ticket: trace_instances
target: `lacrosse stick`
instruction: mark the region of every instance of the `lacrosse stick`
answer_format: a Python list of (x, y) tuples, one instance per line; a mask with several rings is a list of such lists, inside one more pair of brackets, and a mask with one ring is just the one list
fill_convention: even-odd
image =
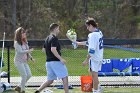
[[(5, 35), (5, 31), (4, 33), (3, 40), (2, 50), (2, 54), (0, 67), (0, 75), (2, 71), (2, 67), (3, 63), (2, 65), (3, 60), (4, 48)], [(0, 83), (1, 81), (1, 74), (0, 76)]]

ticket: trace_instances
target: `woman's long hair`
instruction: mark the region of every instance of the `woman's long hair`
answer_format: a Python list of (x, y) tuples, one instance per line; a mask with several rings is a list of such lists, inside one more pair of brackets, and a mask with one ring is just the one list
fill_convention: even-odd
[(17, 41), (18, 44), (22, 45), (22, 41), (26, 43), (27, 43), (27, 38), (23, 38), (22, 40), (22, 33), (26, 33), (26, 31), (21, 27), (20, 27), (16, 29), (15, 33), (14, 42)]

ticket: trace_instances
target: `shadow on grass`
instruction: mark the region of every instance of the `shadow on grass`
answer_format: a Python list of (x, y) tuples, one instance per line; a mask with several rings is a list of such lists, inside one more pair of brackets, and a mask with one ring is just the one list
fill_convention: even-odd
[(8, 91), (4, 91), (3, 93), (18, 93), (14, 90), (6, 90)]

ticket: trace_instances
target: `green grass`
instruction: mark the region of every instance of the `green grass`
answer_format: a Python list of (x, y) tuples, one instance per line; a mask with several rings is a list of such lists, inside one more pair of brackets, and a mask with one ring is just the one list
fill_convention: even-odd
[[(139, 93), (140, 92), (140, 88), (104, 88), (104, 89), (103, 93)], [(70, 89), (70, 93), (93, 93), (91, 92), (82, 92), (79, 86), (77, 89), (77, 87), (73, 89)], [(50, 90), (54, 91), (52, 92), (55, 93), (64, 93), (63, 89), (58, 89), (54, 88)], [(35, 89), (36, 88), (28, 88), (27, 90), (26, 88), (26, 93), (34, 93)], [(11, 90), (9, 91), (2, 92), (5, 93), (18, 93), (13, 90)]]
[[(87, 49), (83, 49), (79, 48), (74, 50), (75, 49), (67, 49), (63, 48), (62, 50), (62, 54), (63, 58), (65, 58), (67, 61), (67, 65), (66, 63), (70, 77), (71, 76), (83, 75), (87, 75), (90, 73), (87, 73), (88, 66), (84, 67), (82, 66), (82, 62), (83, 62), (87, 54)], [(36, 50), (32, 52), (32, 56), (35, 58), (36, 62), (34, 63), (30, 61), (28, 62), (30, 66), (33, 76), (45, 76), (46, 74), (45, 64), (46, 60), (45, 53), (42, 53), (41, 48), (39, 49), (34, 49)], [(104, 58), (137, 58), (139, 57), (139, 53), (127, 51), (122, 50), (118, 49), (106, 48), (104, 50)], [(10, 62), (11, 64), (10, 63), (11, 70), (10, 68), (11, 76), (19, 76), (19, 75), (14, 65), (14, 49), (11, 49), (10, 54)], [(7, 65), (7, 52), (5, 48), (4, 55), (4, 61), (5, 65)], [(5, 66), (3, 68), (4, 71), (7, 71), (7, 66)]]

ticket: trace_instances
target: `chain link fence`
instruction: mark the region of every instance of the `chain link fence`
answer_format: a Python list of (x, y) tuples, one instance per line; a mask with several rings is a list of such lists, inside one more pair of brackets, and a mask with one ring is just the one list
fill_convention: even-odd
[[(82, 62), (83, 62), (87, 54), (87, 47), (83, 46), (79, 46), (75, 51), (71, 45), (71, 42), (67, 40), (60, 40), (60, 41), (62, 48), (62, 56), (67, 60), (67, 64), (66, 65), (68, 69), (69, 77), (69, 83), (70, 85), (79, 86), (81, 85), (80, 76), (86, 75), (90, 75), (90, 73), (88, 71), (88, 65), (84, 67), (82, 66)], [(139, 48), (140, 46), (139, 44), (140, 40), (117, 40), (119, 41), (113, 40), (111, 40), (107, 39), (109, 40), (104, 40), (106, 45), (105, 44), (104, 51), (104, 59), (122, 59), (139, 58), (139, 54), (140, 52)], [(28, 81), (27, 86), (38, 86), (43, 82), (46, 80), (46, 70), (45, 65), (46, 61), (46, 57), (45, 53), (42, 52), (42, 49), (43, 41), (29, 41), (29, 45), (35, 49), (32, 53), (32, 56), (35, 58), (36, 62), (34, 63), (30, 61), (28, 62), (32, 72), (32, 78)], [(17, 85), (20, 81), (20, 77), (18, 72), (14, 65), (14, 55), (15, 51), (13, 47), (13, 41), (7, 41), (5, 42), (4, 59), (4, 66), (2, 69), (2, 71), (4, 71), (8, 73), (8, 77), (2, 78), (2, 81), (6, 82), (10, 82), (13, 86)], [(101, 80), (101, 85), (106, 86), (124, 86), (122, 87), (131, 86), (129, 87), (135, 86), (139, 87), (140, 82), (139, 77), (139, 73), (138, 76), (124, 76), (120, 75), (112, 76), (99, 76), (100, 82)], [(62, 84), (61, 80), (56, 80), (54, 84), (53, 82), (53, 85), (60, 85)], [(119, 70), (113, 68), (113, 72), (119, 72)], [(128, 72), (128, 68), (127, 68), (122, 71), (123, 72)]]

